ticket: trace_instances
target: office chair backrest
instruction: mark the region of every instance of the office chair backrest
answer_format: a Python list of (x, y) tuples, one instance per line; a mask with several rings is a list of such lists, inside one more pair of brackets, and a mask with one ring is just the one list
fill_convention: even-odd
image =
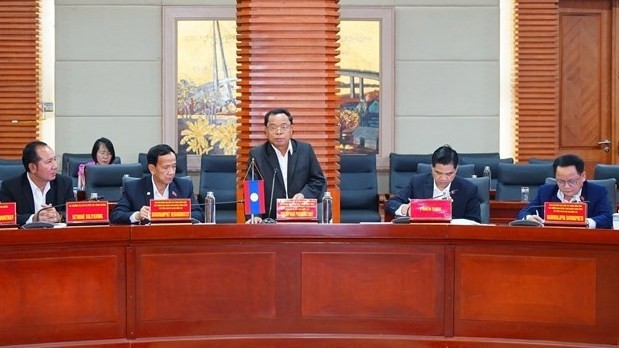
[(25, 172), (25, 167), (21, 164), (7, 164), (3, 165), (0, 165), (0, 180), (4, 180), (12, 178), (17, 176), (20, 175)]
[[(78, 154), (64, 153), (62, 157), (62, 164), (63, 162), (62, 170), (62, 174), (68, 176), (72, 179), (73, 185), (74, 187), (77, 186), (79, 166), (92, 161), (92, 158), (91, 154)], [(113, 164), (121, 164), (121, 160), (118, 156), (114, 158)]]
[(354, 154), (342, 154), (340, 157), (340, 194), (341, 198), (340, 207), (340, 221), (346, 223), (371, 222), (380, 222), (381, 218), (378, 206), (378, 191), (376, 165), (376, 155)]
[[(457, 171), (456, 175), (460, 177), (467, 178), (472, 177), (475, 173), (475, 164), (461, 164), (457, 166)], [(423, 163), (419, 163), (417, 169), (417, 174), (431, 173), (432, 169), (431, 164)]]
[(123, 176), (126, 175), (139, 178), (142, 177), (142, 166), (138, 163), (131, 164), (105, 165), (98, 165), (86, 166), (85, 170), (86, 180), (86, 198), (90, 198), (92, 193), (97, 193), (98, 196), (108, 201), (119, 201), (121, 194), (121, 189), (123, 181)]
[(505, 201), (521, 201), (521, 187), (529, 187), (529, 197), (534, 197), (537, 193), (539, 186), (543, 185), (548, 177), (554, 177), (553, 169), (551, 164), (514, 164), (500, 163), (499, 165), (495, 199)]
[(22, 165), (23, 167), (23, 163), (21, 159), (12, 159), (0, 158), (0, 165)]
[[(187, 152), (183, 152), (181, 153), (176, 153), (176, 177), (188, 176)], [(150, 174), (150, 171), (148, 170), (147, 153), (138, 153), (138, 161), (142, 166), (143, 172), (143, 176), (146, 176)]]
[[(202, 155), (201, 159), (200, 180), (198, 202), (203, 203), (208, 191), (213, 191), (217, 204), (217, 223), (234, 223), (237, 221), (236, 216), (236, 155)], [(223, 205), (222, 202), (231, 202)]]
[(490, 178), (481, 176), (474, 178), (470, 177), (465, 179), (473, 183), (477, 186), (478, 192), (478, 198), (480, 203), (481, 223), (488, 224), (490, 221), (490, 184)]
[(396, 194), (401, 190), (407, 186), (413, 175), (417, 174), (417, 168), (419, 163), (426, 163), (430, 164), (432, 156), (431, 154), (424, 155), (422, 154), (404, 154), (390, 153), (389, 159), (390, 163), (389, 182), (389, 189), (391, 194)]

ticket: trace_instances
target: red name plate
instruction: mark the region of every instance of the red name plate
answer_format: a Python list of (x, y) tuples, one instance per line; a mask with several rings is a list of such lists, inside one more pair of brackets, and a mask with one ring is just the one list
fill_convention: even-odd
[(573, 203), (551, 202), (545, 202), (544, 207), (544, 216), (545, 224), (566, 225), (573, 225), (586, 226), (587, 208), (587, 203)]
[(317, 221), (317, 199), (277, 199), (276, 206), (276, 220), (280, 221)]
[(11, 226), (16, 225), (16, 202), (6, 202), (4, 203), (0, 203), (0, 226)]
[(410, 199), (410, 219), (416, 221), (450, 221), (452, 217), (452, 203), (450, 199)]
[(109, 223), (109, 209), (107, 201), (72, 201), (66, 203), (66, 220), (67, 224), (105, 224)]
[(188, 199), (164, 199), (158, 200), (150, 199), (150, 218), (151, 222), (191, 221), (191, 199), (187, 198)]

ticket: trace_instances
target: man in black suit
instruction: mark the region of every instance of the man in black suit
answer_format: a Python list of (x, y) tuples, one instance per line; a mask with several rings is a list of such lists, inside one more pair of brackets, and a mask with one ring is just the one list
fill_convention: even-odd
[(447, 144), (438, 148), (432, 155), (432, 168), (431, 173), (414, 175), (407, 186), (394, 196), (388, 200), (385, 206), (385, 212), (394, 216), (410, 216), (410, 210), (409, 199), (424, 199), (437, 197), (452, 199), (452, 218), (457, 219), (466, 219), (478, 222), (481, 222), (480, 203), (477, 197), (477, 186), (466, 180), (456, 176), (458, 163), (458, 153)]
[(32, 141), (23, 148), (22, 161), (26, 172), (10, 179), (4, 180), (0, 189), (0, 202), (16, 202), (17, 222), (20, 226), (27, 223), (39, 221), (54, 223), (62, 221), (61, 213), (65, 211), (64, 203), (75, 199), (72, 187), (72, 180), (68, 177), (57, 173), (58, 167), (55, 152), (46, 143), (39, 141)]
[(138, 223), (150, 220), (150, 199), (159, 199), (190, 198), (192, 206), (191, 217), (203, 223), (204, 219), (203, 210), (198, 204), (193, 191), (193, 185), (191, 181), (175, 177), (176, 171), (176, 155), (173, 149), (164, 143), (151, 147), (147, 154), (148, 168), (151, 174), (137, 180), (126, 182), (122, 196), (111, 213), (111, 222), (118, 224)]
[(287, 109), (272, 109), (265, 114), (264, 121), (266, 135), (268, 140), (263, 144), (250, 150), (250, 163), (253, 158), (257, 167), (263, 177), (265, 188), (266, 213), (261, 217), (255, 217), (255, 222), (261, 222), (263, 218), (276, 218), (276, 198), (290, 198), (295, 199), (312, 198), (321, 199), (326, 185), (326, 180), (312, 146), (308, 143), (292, 139), (293, 129), (293, 117)]

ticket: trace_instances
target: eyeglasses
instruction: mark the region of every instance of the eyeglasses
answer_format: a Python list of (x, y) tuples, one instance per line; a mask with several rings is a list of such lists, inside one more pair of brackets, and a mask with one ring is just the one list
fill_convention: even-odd
[(290, 130), (292, 125), (286, 124), (278, 126), (276, 125), (269, 125), (266, 127), (270, 133), (275, 133), (279, 130), (283, 131), (281, 132), (286, 132)]
[(579, 182), (581, 178), (579, 177), (580, 178), (567, 180), (556, 179), (556, 181), (559, 186), (564, 186), (562, 187), (568, 186), (572, 187), (576, 186)]
[(98, 154), (99, 155), (103, 157), (111, 157), (111, 153), (108, 151), (99, 151)]

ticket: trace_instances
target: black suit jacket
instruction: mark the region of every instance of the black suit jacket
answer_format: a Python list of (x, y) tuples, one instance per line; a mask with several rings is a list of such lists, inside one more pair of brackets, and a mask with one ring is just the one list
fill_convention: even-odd
[[(125, 188), (121, 197), (112, 211), (110, 221), (117, 224), (131, 224), (130, 217), (133, 213), (150, 204), (150, 200), (154, 198), (152, 179), (152, 175), (148, 175), (138, 180), (125, 182)], [(191, 217), (204, 223), (204, 215), (203, 210), (198, 203), (193, 192), (193, 185), (191, 181), (184, 179), (174, 178), (169, 185), (168, 190), (170, 199), (177, 198), (191, 198), (192, 210)]]
[[(35, 211), (33, 194), (26, 172), (16, 177), (9, 179), (3, 181), (0, 190), (0, 201), (5, 202), (16, 202), (17, 222), (20, 226), (26, 223), (26, 222)], [(46, 204), (50, 204), (53, 206), (63, 205), (55, 209), (62, 214), (65, 210), (64, 204), (68, 201), (75, 200), (71, 178), (60, 174), (57, 174), (55, 179), (50, 182), (50, 189), (46, 195)]]
[[(450, 187), (452, 200), (452, 218), (457, 219), (461, 218), (481, 222), (480, 205), (477, 190), (477, 186), (460, 177), (456, 176), (452, 182)], [(431, 173), (414, 175), (407, 186), (403, 189), (395, 196), (389, 199), (385, 207), (385, 212), (395, 217), (395, 211), (403, 204), (408, 204), (410, 198), (421, 199), (433, 198), (434, 180)]]
[[(582, 199), (588, 203), (587, 217), (593, 219), (596, 223), (596, 228), (612, 228), (612, 216), (614, 209), (609, 202), (607, 190), (605, 187), (586, 181), (585, 181), (582, 188)], [(517, 219), (524, 219), (528, 215), (532, 215), (538, 213), (543, 219), (545, 215), (544, 208), (544, 202), (561, 202), (557, 195), (559, 188), (556, 184), (548, 184), (540, 187), (538, 190), (537, 196), (518, 213)]]
[(308, 143), (291, 139), (293, 151), (292, 155), (288, 153), (288, 169), (287, 173), (288, 189), (288, 196), (286, 197), (286, 192), (276, 153), (272, 146), (268, 141), (261, 145), (252, 149), (250, 153), (249, 163), (254, 158), (258, 169), (263, 176), (265, 191), (265, 198), (266, 214), (263, 214), (263, 218), (269, 217), (276, 218), (276, 199), (280, 198), (291, 198), (296, 194), (300, 192), (307, 198), (315, 198), (320, 201), (326, 186), (326, 180), (323, 173), (312, 146)]

